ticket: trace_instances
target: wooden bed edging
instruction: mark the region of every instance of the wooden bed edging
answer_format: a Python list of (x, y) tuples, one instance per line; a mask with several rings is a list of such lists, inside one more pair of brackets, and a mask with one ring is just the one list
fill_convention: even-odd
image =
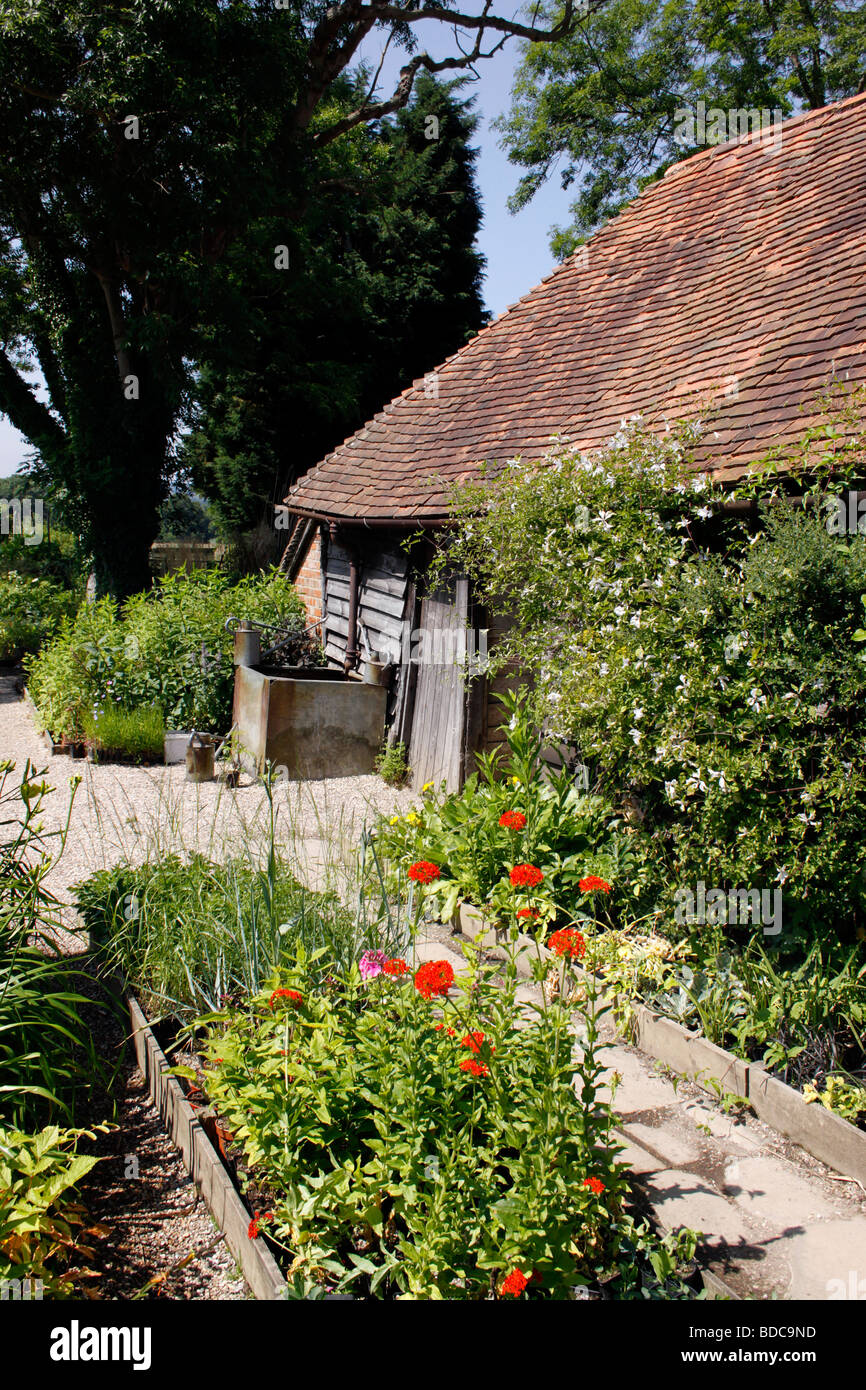
[(256, 1298), (262, 1300), (283, 1300), (286, 1296), (286, 1281), (263, 1239), (251, 1240), (248, 1234), (250, 1215), (176, 1078), (170, 1074), (169, 1064), (135, 998), (130, 994), (127, 999), (138, 1066), (148, 1085), (150, 1097), (198, 1190)]
[[(801, 1093), (768, 1073), (760, 1062), (747, 1062), (670, 1019), (657, 1015), (641, 1003), (633, 1005), (635, 1036), (623, 1039), (697, 1083), (709, 1093), (719, 1095), (713, 1081), (724, 1090), (748, 1099), (757, 1117), (792, 1140), (833, 1169), (866, 1185), (866, 1133), (817, 1102), (807, 1103)], [(476, 909), (461, 903), (459, 919), (462, 934), (480, 942), (494, 954), (505, 955), (499, 935)], [(519, 975), (531, 978), (531, 963), (536, 954), (536, 943), (528, 936), (520, 936), (516, 964)], [(554, 963), (557, 957), (541, 946), (541, 955)]]

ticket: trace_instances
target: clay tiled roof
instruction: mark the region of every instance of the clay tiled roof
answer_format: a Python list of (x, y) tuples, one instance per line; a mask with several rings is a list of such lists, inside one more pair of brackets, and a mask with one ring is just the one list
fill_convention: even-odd
[(471, 475), (479, 462), (544, 455), (553, 434), (566, 434), (579, 449), (596, 446), (613, 433), (623, 417), (639, 411), (651, 419), (692, 414), (698, 401), (719, 403), (699, 461), (726, 479), (737, 477), (776, 440), (794, 440), (809, 422), (800, 407), (835, 374), (862, 382), (866, 373), (866, 94), (785, 122), (766, 139), (752, 137), (711, 148), (677, 164), (553, 273), (437, 369), (438, 397), (419, 380), (301, 479), (286, 499), (290, 507), (337, 518), (432, 520), (447, 512), (445, 483)]

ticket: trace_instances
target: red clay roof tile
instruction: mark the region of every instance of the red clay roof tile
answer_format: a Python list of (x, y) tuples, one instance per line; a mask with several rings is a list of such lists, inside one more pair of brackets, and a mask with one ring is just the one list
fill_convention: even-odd
[(641, 411), (653, 422), (691, 412), (710, 399), (719, 406), (698, 452), (699, 464), (730, 480), (740, 475), (774, 443), (798, 438), (811, 417), (800, 409), (836, 374), (860, 382), (866, 371), (866, 94), (786, 121), (768, 142), (749, 137), (701, 152), (676, 165), (543, 281), (438, 368), (438, 399), (426, 395), (423, 376), (300, 480), (286, 499), (290, 507), (337, 518), (413, 520), (445, 518), (449, 483), (473, 475), (479, 463), (543, 455), (553, 434), (566, 434), (579, 449), (597, 447), (616, 430), (622, 418)]

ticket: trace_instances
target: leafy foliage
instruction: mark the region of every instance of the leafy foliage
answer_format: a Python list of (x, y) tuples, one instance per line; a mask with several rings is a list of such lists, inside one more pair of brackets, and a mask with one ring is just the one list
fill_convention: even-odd
[[(593, 873), (614, 885), (613, 910), (631, 906), (634, 885), (640, 878), (640, 863), (629, 851), (628, 838), (614, 834), (619, 823), (604, 799), (581, 792), (571, 772), (543, 773), (542, 750), (545, 742), (533, 724), (526, 692), (501, 697), (508, 717), (505, 755), (481, 755), (478, 772), (470, 775), (460, 792), (439, 793), (428, 783), (421, 806), (378, 826), (377, 849), (398, 883), (414, 861), (432, 861), (442, 874), (425, 888), (427, 905), (443, 922), (452, 919), (461, 900), (508, 922), (516, 906), (546, 922), (572, 915), (584, 901), (579, 881)], [(536, 865), (543, 875), (543, 884), (516, 897), (508, 873), (519, 863)], [(513, 826), (501, 823), (511, 817)]]
[(36, 653), (45, 642), (54, 636), (63, 618), (71, 616), (77, 607), (78, 599), (76, 594), (46, 578), (29, 578), (12, 571), (0, 577), (0, 661), (18, 660), (25, 653)]
[(99, 1160), (75, 1151), (82, 1138), (94, 1139), (90, 1131), (49, 1126), (33, 1134), (2, 1126), (0, 1130), (0, 1280), (31, 1280), (31, 1298), (33, 1281), (42, 1281), (41, 1294), (53, 1298), (80, 1296), (82, 1282), (96, 1276), (89, 1264), (95, 1253), (87, 1241), (89, 1236), (105, 1233), (89, 1226), (84, 1208), (74, 1200), (71, 1190)]
[(857, 1084), (842, 1076), (829, 1076), (822, 1090), (814, 1084), (807, 1085), (804, 1089), (804, 1097), (807, 1102), (819, 1102), (826, 1108), (854, 1123), (866, 1119), (866, 1087)]
[(708, 480), (688, 467), (692, 427), (658, 438), (634, 420), (593, 458), (558, 449), (543, 468), (518, 461), (490, 483), (469, 485), (455, 500), (461, 524), (447, 559), (470, 572), (484, 602), (517, 618), (498, 655), (533, 673), (535, 719), (548, 736), (576, 746), (595, 786), (625, 815), (634, 853), (650, 862), (658, 888), (643, 905), (670, 915), (675, 891), (697, 883), (783, 889), (786, 924), (816, 933), (831, 926), (853, 935), (863, 917), (866, 880), (859, 845), (866, 788), (859, 753), (866, 735), (866, 669), (853, 637), (866, 587), (866, 539), (829, 534), (822, 506), (795, 510), (779, 498), (753, 532), (744, 521), (719, 516), (715, 532), (706, 529), (721, 500)]
[[(121, 600), (149, 586), (148, 549), (158, 531), (160, 505), (179, 476), (175, 442), (180, 424), (195, 419), (198, 396), (215, 417), (216, 452), (198, 458), (227, 514), (232, 509), (228, 475), (254, 464), (243, 484), (259, 505), (273, 490), (274, 418), (253, 379), (271, 359), (255, 349), (270, 299), (280, 300), (279, 325), (291, 329), (265, 382), (291, 410), (303, 442), (299, 457), (281, 446), (276, 462), (296, 468), (338, 441), (348, 416), (368, 413), (356, 392), (397, 389), (396, 378), (445, 343), (453, 352), (478, 314), (478, 261), (471, 247), (478, 212), (460, 143), (442, 162), (429, 148), (413, 164), (411, 126), (384, 126), (380, 139), (364, 137), (364, 127), (403, 107), (419, 69), (434, 65), (421, 51), (409, 57), (401, 89), (383, 103), (360, 76), (344, 76), (371, 30), (394, 48), (417, 48), (412, 21), (349, 8), (335, 21), (325, 0), (279, 7), (254, 0), (145, 0), (133, 7), (96, 7), (82, 0), (8, 0), (0, 17), (0, 406), (35, 448), (33, 471), (52, 487), (65, 521), (94, 559), (99, 589)], [(435, 68), (468, 69), (480, 52), (471, 42)], [(369, 359), (390, 347), (390, 368), (380, 383), (370, 376)], [(229, 376), (217, 346), (222, 338), (239, 348)], [(289, 249), (291, 269), (275, 268), (275, 247)], [(33, 389), (38, 370), (48, 389), (47, 403)], [(354, 357), (350, 342), (357, 328), (364, 339)], [(433, 24), (448, 22), (449, 13), (430, 13)], [(246, 413), (251, 443), (242, 441)]]
[(673, 0), (662, 7), (645, 0), (613, 0), (605, 5), (590, 5), (572, 34), (555, 46), (533, 46), (526, 51), (515, 85), (510, 113), (498, 121), (511, 161), (526, 169), (512, 203), (522, 207), (558, 165), (563, 188), (578, 185), (571, 227), (553, 229), (552, 246), (562, 257), (677, 160), (699, 149), (697, 121), (684, 128), (678, 112), (695, 111), (700, 100), (709, 114), (707, 143), (715, 143), (714, 110), (726, 118), (721, 140), (742, 133), (739, 120), (731, 131), (728, 112), (749, 112), (764, 109), (778, 120), (803, 108), (816, 109), (863, 89), (866, 6), (825, 0), (807, 7), (797, 0)]
[(110, 705), (129, 710), (150, 706), (159, 709), (168, 727), (228, 732), (233, 686), (233, 633), (224, 626), (231, 616), (302, 631), (305, 613), (295, 588), (285, 576), (277, 571), (232, 582), (230, 575), (216, 569), (173, 573), (160, 579), (150, 593), (136, 595), (121, 607), (109, 598), (81, 606), (76, 616), (64, 624), (55, 640), (28, 664), (30, 693), (46, 726), (55, 735), (82, 736), (84, 718), (99, 719), (99, 712)]
[(616, 1161), (611, 1111), (598, 1095), (602, 1075), (596, 1015), (589, 1011), (580, 1053), (572, 1045), (569, 1011), (558, 1004), (521, 1018), (515, 969), (494, 984), (493, 969), (471, 954), (461, 996), (422, 998), (410, 973), (379, 974), (364, 984), (356, 965), (347, 979), (315, 983), (316, 960), (302, 953), (270, 983), (274, 990), (208, 1019), (208, 1092), (252, 1168), (248, 1186), (262, 1210), (256, 1222), (282, 1249), (295, 1295), (307, 1296), (324, 1285), (371, 1298), (477, 1299), (518, 1297), (569, 1298), (580, 1284), (622, 1298), (686, 1296), (676, 1270), (695, 1251), (692, 1232), (658, 1241), (629, 1211), (627, 1169)]
[(49, 933), (57, 922), (57, 903), (43, 882), (56, 856), (51, 854), (53, 837), (62, 851), (66, 831), (42, 833), (40, 811), (50, 788), (32, 764), (26, 763), (19, 781), (13, 779), (14, 765), (7, 761), (0, 763), (0, 813), (5, 836), (0, 848), (0, 1121), (20, 1125), (51, 1117), (59, 1110), (69, 1114), (77, 1094), (89, 1085), (99, 1070), (92, 1039), (80, 1013), (86, 1000), (75, 988), (81, 972), (60, 957)]

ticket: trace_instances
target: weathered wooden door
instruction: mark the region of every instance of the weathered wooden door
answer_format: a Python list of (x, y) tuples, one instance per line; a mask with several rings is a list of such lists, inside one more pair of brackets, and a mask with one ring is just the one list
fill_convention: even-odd
[(462, 780), (466, 710), (466, 692), (464, 681), (469, 609), (469, 585), (466, 579), (457, 579), (422, 600), (420, 630), (414, 652), (418, 668), (409, 757), (413, 773), (413, 786), (417, 791), (428, 781), (438, 786), (445, 779), (448, 790), (458, 789)]

